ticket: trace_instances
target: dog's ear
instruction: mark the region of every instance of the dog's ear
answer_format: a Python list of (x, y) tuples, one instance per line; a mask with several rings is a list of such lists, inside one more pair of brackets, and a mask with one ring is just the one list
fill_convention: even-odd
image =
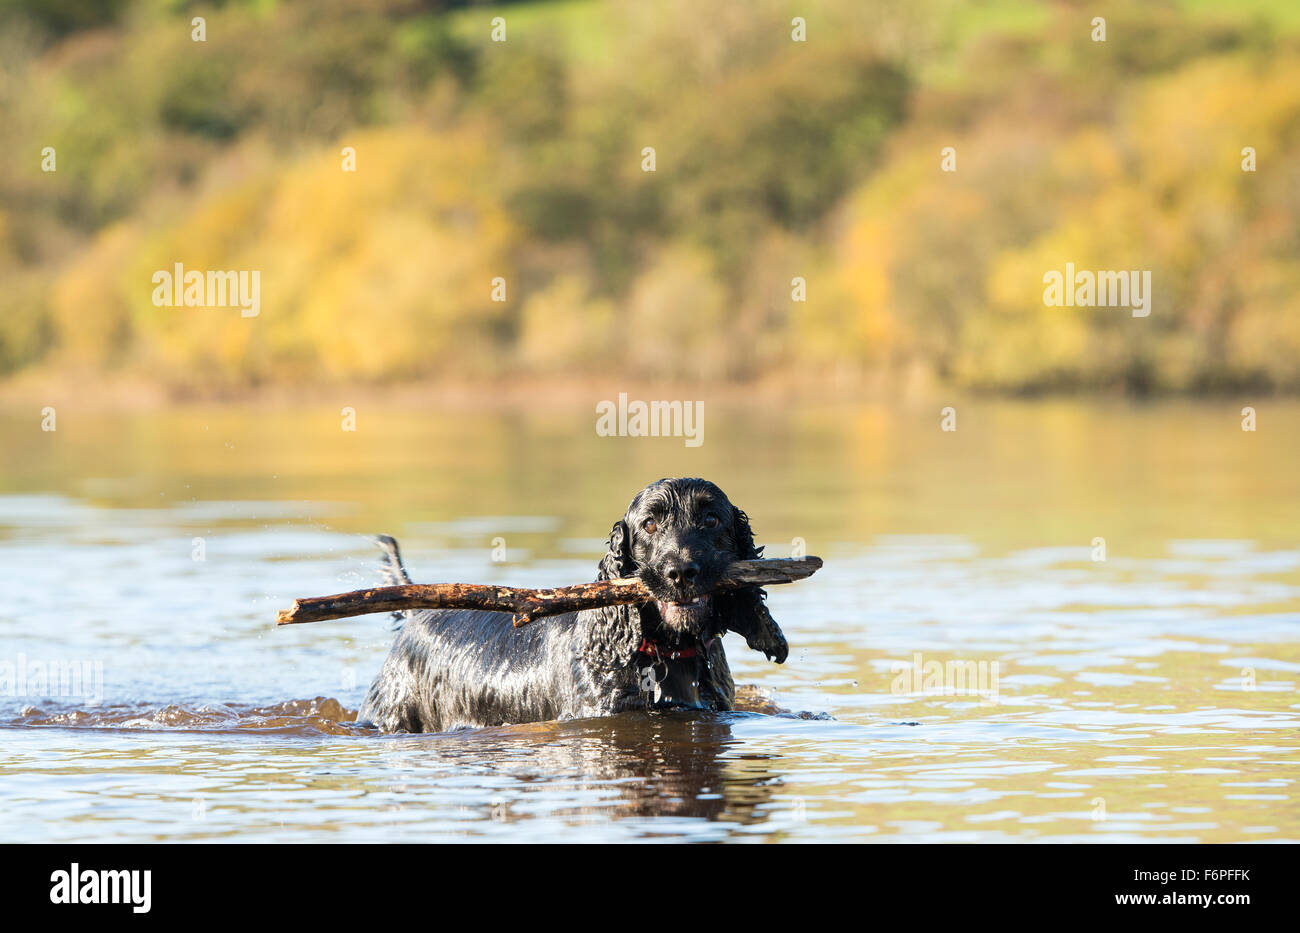
[[(639, 614), (634, 606), (608, 606), (578, 615), (588, 621), (582, 650), (584, 661), (595, 670), (620, 670), (631, 664), (641, 636)], [(600, 561), (597, 580), (607, 580), (634, 575), (636, 568), (631, 556), (630, 526), (621, 520), (614, 524), (608, 542), (607, 552)]]
[(625, 521), (620, 520), (614, 524), (608, 542), (607, 552), (600, 561), (597, 580), (615, 579), (634, 574), (635, 568), (631, 558), (631, 545), (629, 527)]
[[(759, 587), (747, 587), (717, 598), (720, 619), (724, 628), (742, 635), (750, 648), (763, 652), (770, 660), (783, 664), (788, 654), (788, 644), (784, 635), (765, 605), (765, 591)], [(764, 548), (755, 545), (753, 533), (748, 518), (744, 512), (733, 506), (733, 524), (732, 535), (738, 559), (745, 560), (761, 559)]]
[(733, 525), (732, 536), (735, 543), (738, 560), (752, 560), (761, 558), (764, 548), (756, 547), (753, 534), (748, 517), (743, 511), (733, 506)]

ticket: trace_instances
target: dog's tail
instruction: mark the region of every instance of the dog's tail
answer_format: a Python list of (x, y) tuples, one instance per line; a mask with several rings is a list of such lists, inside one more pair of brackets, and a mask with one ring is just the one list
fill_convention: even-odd
[[(398, 544), (393, 537), (386, 535), (379, 535), (374, 539), (382, 552), (381, 561), (381, 574), (386, 584), (393, 585), (408, 584), (413, 583), (404, 565)], [(410, 610), (392, 612), (393, 628), (400, 628)]]

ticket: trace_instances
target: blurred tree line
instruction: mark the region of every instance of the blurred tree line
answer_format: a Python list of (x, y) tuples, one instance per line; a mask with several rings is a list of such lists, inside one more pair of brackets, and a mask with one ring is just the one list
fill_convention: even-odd
[[(1002, 0), (960, 6), (947, 0), (547, 3), (484, 6), (393, 0), (252, 0), (211, 4), (164, 0), (0, 0), (0, 375), (24, 370), (142, 375), (179, 389), (211, 391), (302, 381), (488, 380), (503, 373), (876, 382), (919, 371), (964, 387), (1016, 392), (1078, 388), (1189, 391), (1300, 387), (1300, 42), (1285, 0), (1261, 0), (1217, 14), (1198, 2), (1065, 4)], [(153, 306), (151, 274), (180, 262), (188, 269), (260, 269), (262, 315)], [(1042, 275), (1071, 261), (1079, 269), (1152, 270), (1152, 316), (1134, 319), (1122, 310), (1044, 307)], [(1092, 16), (1107, 17), (1107, 41), (1090, 40)], [(507, 42), (490, 41), (492, 16), (505, 17)], [(791, 41), (792, 17), (807, 19), (807, 42)], [(206, 18), (206, 42), (191, 40), (191, 17)], [(1256, 150), (1258, 171), (1242, 171), (1243, 147)], [(943, 148), (955, 150), (956, 171), (940, 171)], [(42, 171), (43, 149), (54, 147), (57, 171)], [(655, 172), (642, 171), (644, 148), (655, 149)], [(795, 278), (806, 282), (806, 301), (792, 300)], [(495, 278), (505, 279), (505, 301), (492, 300)], [(356, 172), (344, 171), (345, 146), (355, 152)]]

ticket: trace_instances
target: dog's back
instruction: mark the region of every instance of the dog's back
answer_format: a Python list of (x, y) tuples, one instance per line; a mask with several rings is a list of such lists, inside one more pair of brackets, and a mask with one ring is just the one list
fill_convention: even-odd
[(443, 731), (450, 728), (555, 719), (580, 713), (583, 692), (574, 681), (572, 641), (576, 618), (571, 614), (544, 619), (516, 630), (509, 614), (468, 610), (430, 610), (409, 614), (358, 716), (386, 731)]
[[(394, 614), (402, 627), (377, 678), (369, 689), (358, 718), (388, 732), (431, 732), (466, 726), (482, 726), (602, 714), (637, 705), (639, 690), (634, 673), (606, 661), (607, 639), (594, 631), (610, 612), (626, 612), (617, 608), (547, 617), (516, 629), (509, 614), (474, 610), (427, 610)], [(395, 539), (382, 535), (376, 540), (383, 553), (381, 571), (388, 584), (411, 583)]]

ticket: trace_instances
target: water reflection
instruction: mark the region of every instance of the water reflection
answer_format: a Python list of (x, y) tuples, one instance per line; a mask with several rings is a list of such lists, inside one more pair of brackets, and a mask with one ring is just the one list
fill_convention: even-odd
[[(204, 409), (60, 419), (59, 433), (34, 440), (28, 416), (0, 416), (0, 561), (7, 587), (0, 608), (0, 662), (98, 663), (103, 699), (0, 688), (0, 838), (52, 841), (181, 839), (324, 840), (736, 838), (1119, 841), (1272, 841), (1300, 839), (1295, 767), (1300, 747), (1300, 405), (1269, 406), (1266, 431), (1244, 437), (1229, 407), (968, 403), (957, 435), (941, 435), (933, 413), (881, 407), (718, 413), (703, 448), (595, 438), (586, 406), (533, 413), (367, 412), (364, 442), (340, 434), (334, 412)], [(736, 681), (761, 685), (785, 708), (830, 712), (835, 722), (774, 716), (769, 705), (726, 716), (636, 715), (415, 737), (375, 736), (351, 720), (393, 637), (383, 617), (275, 629), (274, 612), (296, 596), (338, 591), (374, 581), (374, 552), (361, 533), (399, 534), (417, 578), (545, 585), (590, 578), (609, 524), (643, 482), (670, 473), (713, 477), (750, 513), (760, 542), (780, 557), (800, 538), (828, 564), (811, 582), (774, 590), (769, 601), (793, 645), (789, 663), (777, 668), (727, 638)], [(895, 667), (916, 657), (1000, 665), (997, 699), (894, 689)], [(505, 538), (506, 561), (493, 560), (495, 537)], [(1106, 538), (1106, 560), (1093, 559), (1096, 537)]]
[(392, 738), (387, 742), (414, 755), (434, 756), (454, 767), (489, 760), (516, 763), (505, 768), (515, 783), (510, 792), (489, 803), (490, 818), (504, 822), (528, 820), (539, 814), (529, 797), (563, 795), (569, 801), (553, 807), (540, 800), (545, 818), (581, 822), (595, 819), (666, 818), (732, 822), (747, 825), (763, 821), (775, 791), (782, 787), (778, 756), (740, 752), (731, 725), (737, 714), (656, 713), (651, 715), (627, 714), (592, 720), (504, 727), (459, 734)]

